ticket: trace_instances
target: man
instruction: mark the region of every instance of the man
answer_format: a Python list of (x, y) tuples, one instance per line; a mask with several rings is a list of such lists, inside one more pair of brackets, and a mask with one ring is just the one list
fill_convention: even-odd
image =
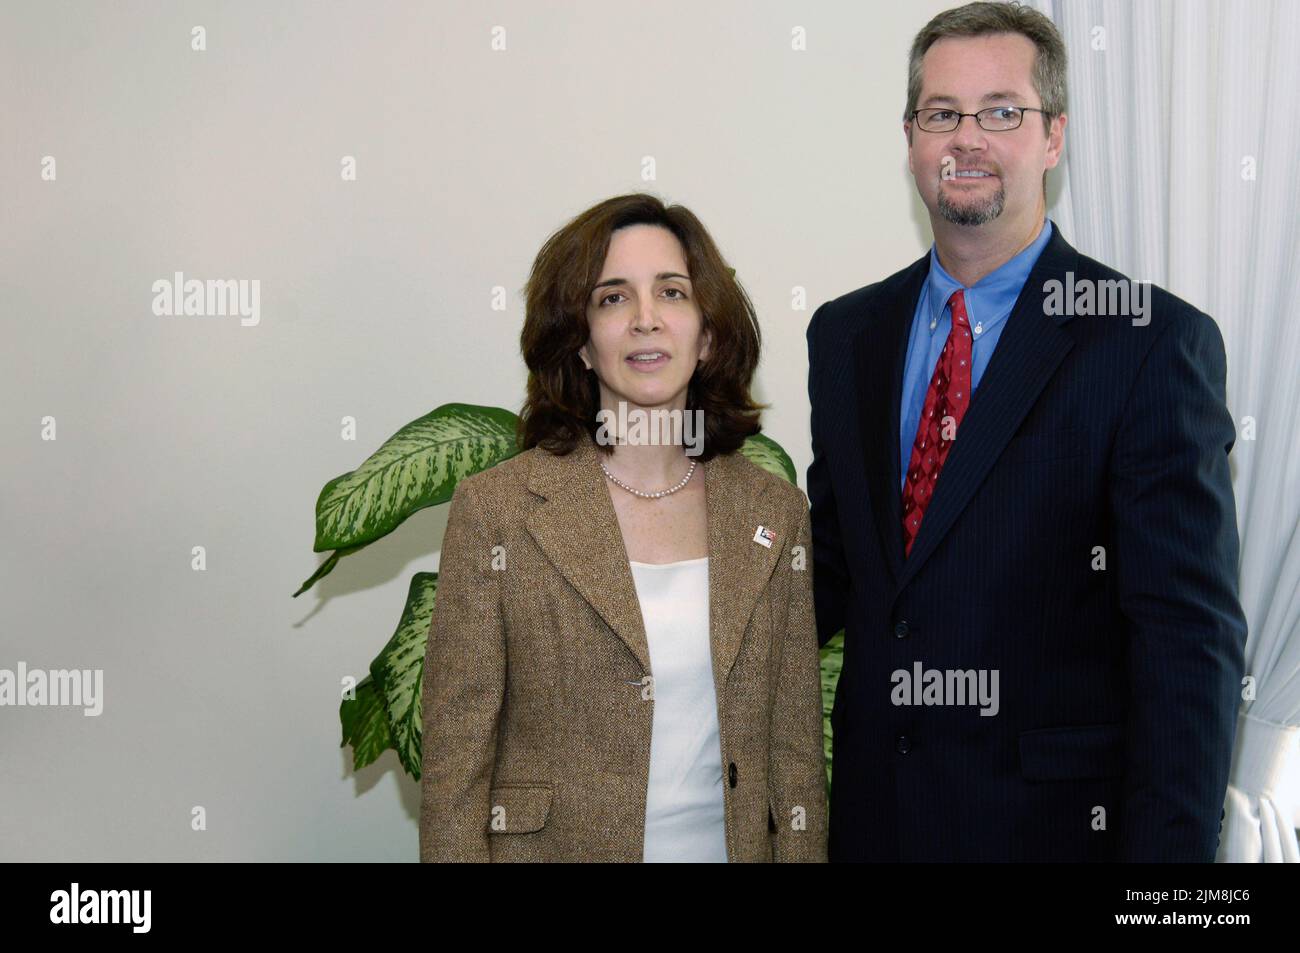
[(1045, 174), (1061, 160), (1066, 120), (1065, 48), (1051, 21), (1033, 10), (997, 3), (974, 3), (939, 14), (919, 33), (911, 50), (905, 129), (909, 164), (935, 234), (931, 253), (901, 272), (820, 306), (808, 327), (813, 460), (808, 472), (819, 639), (845, 630), (844, 660), (832, 717), (834, 749), (829, 856), (832, 861), (1213, 861), (1229, 767), (1246, 631), (1236, 592), (1238, 541), (1228, 459), (1236, 433), (1225, 403), (1225, 353), (1214, 320), (1159, 288), (1136, 283), (1074, 250), (1046, 218)]

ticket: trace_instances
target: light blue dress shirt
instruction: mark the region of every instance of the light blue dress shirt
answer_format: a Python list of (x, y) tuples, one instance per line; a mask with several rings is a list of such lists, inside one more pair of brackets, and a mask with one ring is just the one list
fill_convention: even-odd
[[(918, 300), (908, 342), (900, 402), (900, 491), (904, 487), (912, 448), (929, 384), (951, 328), (950, 296), (964, 287), (943, 269), (932, 244), (929, 273)], [(1051, 236), (1054, 225), (1046, 219), (1036, 239), (1021, 252), (965, 290), (964, 300), (972, 335), (971, 397), (972, 401), (1007, 319), (1034, 265)]]

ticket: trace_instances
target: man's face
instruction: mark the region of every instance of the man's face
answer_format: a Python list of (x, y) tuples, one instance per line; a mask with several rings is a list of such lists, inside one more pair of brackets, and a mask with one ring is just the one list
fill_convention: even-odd
[[(1053, 117), (1050, 135), (1045, 133), (1041, 113), (1027, 111), (1019, 128), (1006, 131), (984, 131), (972, 117), (963, 117), (955, 130), (939, 133), (923, 131), (911, 120), (903, 125), (909, 140), (908, 161), (919, 193), (933, 220), (937, 216), (956, 225), (979, 226), (1000, 220), (1014, 223), (1035, 210), (1044, 215), (1043, 174), (1059, 162), (1066, 117)], [(965, 38), (944, 38), (933, 44), (922, 59), (922, 86), (916, 109), (941, 108), (970, 113), (1000, 105), (1043, 108), (1031, 78), (1037, 48), (1028, 37), (1011, 33)]]

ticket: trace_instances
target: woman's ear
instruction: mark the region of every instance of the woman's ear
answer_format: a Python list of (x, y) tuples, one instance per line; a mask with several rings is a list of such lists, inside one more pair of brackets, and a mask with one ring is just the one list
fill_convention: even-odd
[(700, 350), (699, 361), (703, 362), (707, 359), (711, 351), (712, 341), (712, 331), (707, 329), (703, 333), (703, 343)]
[(592, 366), (586, 354), (586, 347), (585, 345), (579, 348), (578, 353), (585, 366), (586, 370), (592, 370)]

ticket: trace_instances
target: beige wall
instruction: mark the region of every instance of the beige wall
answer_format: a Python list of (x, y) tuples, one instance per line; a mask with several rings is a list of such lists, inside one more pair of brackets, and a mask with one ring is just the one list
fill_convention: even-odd
[[(772, 404), (764, 425), (804, 472), (809, 460), (804, 329), (817, 304), (898, 270), (927, 249), (930, 235), (907, 173), (900, 124), (909, 38), (942, 3), (591, 2), (556, 3), (6, 3), (0, 10), (0, 114), (7, 118), (0, 158), (0, 305), (6, 338), (0, 421), (6, 464), (0, 471), (0, 667), (103, 668), (104, 714), (33, 708), (0, 710), (0, 859), (416, 859), (418, 791), (390, 756), (356, 776), (339, 744), (339, 679), (362, 675), (395, 626), (411, 573), (434, 567), (446, 510), (425, 511), (297, 601), (288, 596), (312, 570), (313, 504), (323, 482), (352, 468), (402, 424), (449, 400), (518, 407), (525, 377), (518, 353), (522, 285), (536, 248), (566, 218), (603, 197), (643, 187), (693, 208), (711, 230), (755, 300), (766, 341), (755, 396)], [(151, 283), (180, 271), (187, 277), (259, 280), (260, 323), (244, 327), (237, 316), (157, 317)], [(356, 156), (357, 181), (340, 181), (340, 159)], [(357, 442), (339, 439), (344, 415), (358, 419)], [(193, 806), (207, 809), (207, 832), (190, 831)], [(507, 310), (491, 310), (493, 286), (509, 290)], [(655, 157), (657, 180), (641, 181), (642, 156)], [(207, 571), (191, 570), (192, 547), (206, 548)], [(190, 49), (193, 26), (206, 27), (206, 51)], [(45, 416), (57, 419), (57, 441), (40, 439)], [(57, 179), (41, 180), (42, 157), (54, 156)], [(496, 25), (505, 27), (506, 51), (489, 49)], [(791, 309), (794, 287), (806, 288), (807, 310)], [(793, 28), (806, 30), (807, 50), (791, 50)]]

